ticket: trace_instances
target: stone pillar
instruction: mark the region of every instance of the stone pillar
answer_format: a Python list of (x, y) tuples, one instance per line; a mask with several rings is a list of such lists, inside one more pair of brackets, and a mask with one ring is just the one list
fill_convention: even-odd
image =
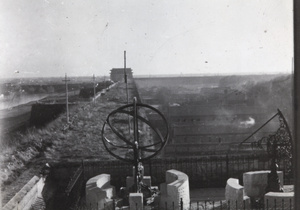
[(129, 202), (130, 210), (143, 210), (143, 194), (141, 193), (130, 193), (129, 198)]

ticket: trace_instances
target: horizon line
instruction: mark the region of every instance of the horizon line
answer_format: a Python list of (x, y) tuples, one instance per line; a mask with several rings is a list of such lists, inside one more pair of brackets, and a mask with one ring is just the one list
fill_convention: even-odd
[[(293, 73), (294, 72), (287, 73), (289, 72), (270, 72), (254, 73), (247, 72), (245, 73), (198, 73), (194, 73), (166, 74), (133, 74), (133, 77), (140, 78), (146, 78), (165, 77), (189, 77), (193, 76), (197, 77), (214, 76), (242, 76), (261, 75), (292, 75)], [(29, 79), (48, 78), (61, 78), (65, 76), (66, 75), (61, 75), (63, 76), (39, 76), (19, 77), (3, 77), (0, 79), (16, 79), (25, 78)], [(72, 76), (70, 75), (67, 77), (71, 78), (90, 77), (90, 75), (80, 76)], [(110, 78), (110, 75), (103, 75), (103, 74), (98, 76), (95, 74), (96, 77), (102, 78), (106, 77)]]

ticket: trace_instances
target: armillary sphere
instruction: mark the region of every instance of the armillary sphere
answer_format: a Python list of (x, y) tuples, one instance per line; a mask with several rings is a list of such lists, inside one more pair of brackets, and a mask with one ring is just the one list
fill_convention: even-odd
[(166, 144), (169, 136), (167, 120), (161, 112), (155, 108), (151, 106), (137, 102), (136, 98), (134, 98), (133, 103), (119, 107), (119, 108), (111, 112), (106, 119), (102, 128), (102, 141), (107, 151), (113, 156), (118, 159), (135, 164), (138, 162), (142, 162), (156, 156), (163, 148)]
[(103, 126), (101, 134), (103, 143), (107, 151), (116, 158), (125, 161), (130, 162), (134, 165), (135, 173), (134, 175), (135, 191), (141, 193), (142, 191), (142, 187), (146, 188), (142, 181), (144, 172), (142, 162), (155, 156), (163, 149), (167, 142), (169, 136), (167, 120), (160, 111), (153, 107), (145, 104), (137, 103), (137, 99), (134, 97), (133, 103), (120, 107), (109, 114)]

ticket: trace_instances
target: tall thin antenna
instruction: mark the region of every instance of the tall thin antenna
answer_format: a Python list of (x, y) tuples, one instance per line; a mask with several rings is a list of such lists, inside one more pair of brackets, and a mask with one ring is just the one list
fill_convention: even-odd
[(95, 96), (96, 94), (95, 87), (95, 76), (93, 73), (93, 90), (94, 96), (93, 101), (95, 105), (95, 98), (96, 100)]
[(129, 100), (128, 89), (127, 78), (126, 63), (126, 51), (124, 51), (124, 79), (126, 87), (127, 102), (127, 104), (129, 104)]
[(69, 123), (69, 116), (68, 101), (68, 81), (71, 81), (67, 79), (67, 75), (65, 72), (65, 79), (61, 81), (64, 81), (66, 86), (66, 111), (67, 123)]
[[(126, 64), (126, 51), (124, 51), (124, 79), (126, 87), (127, 103), (128, 105), (129, 103), (129, 99), (128, 88), (127, 79)], [(130, 131), (131, 128), (130, 123), (130, 118), (128, 115), (128, 120), (129, 134), (129, 136), (131, 132)]]

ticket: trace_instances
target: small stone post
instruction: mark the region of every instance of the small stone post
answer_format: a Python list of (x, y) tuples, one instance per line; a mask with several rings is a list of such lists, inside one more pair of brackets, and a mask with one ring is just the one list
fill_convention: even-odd
[(141, 193), (130, 193), (129, 198), (129, 202), (130, 210), (143, 210), (143, 194)]

